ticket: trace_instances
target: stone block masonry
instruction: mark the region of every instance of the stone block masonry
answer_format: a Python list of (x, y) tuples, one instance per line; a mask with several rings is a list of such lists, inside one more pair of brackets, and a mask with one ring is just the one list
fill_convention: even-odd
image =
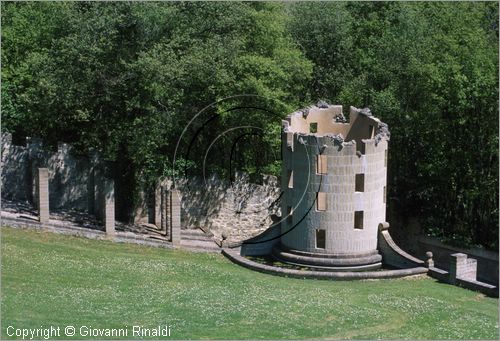
[[(38, 209), (38, 168), (48, 168), (49, 202), (51, 211), (72, 210), (87, 212), (96, 216), (98, 220), (104, 220), (104, 210), (102, 196), (102, 178), (106, 176), (112, 178), (114, 170), (107, 161), (102, 160), (99, 153), (93, 149), (85, 155), (77, 152), (69, 145), (64, 143), (58, 143), (57, 149), (53, 146), (45, 145), (41, 139), (26, 137), (24, 145), (13, 145), (11, 133), (1, 133), (2, 169), (1, 175), (2, 189), (1, 195), (2, 199), (17, 202), (28, 202)], [(130, 210), (128, 203), (130, 199), (126, 194), (115, 192), (116, 216), (125, 221), (130, 215)], [(105, 169), (109, 171), (104, 175)]]
[(465, 254), (461, 253), (456, 253), (451, 255), (451, 261), (449, 275), (450, 273), (450, 282), (455, 283), (457, 278), (472, 281), (476, 281), (477, 267), (477, 263), (476, 259), (470, 258)]
[(49, 176), (47, 168), (38, 168), (37, 186), (37, 190), (38, 198), (37, 198), (39, 218), (40, 223), (48, 223), (49, 221)]
[(181, 215), (183, 228), (205, 228), (210, 230), (218, 240), (222, 239), (222, 235), (226, 234), (228, 242), (239, 242), (255, 236), (264, 231), (272, 224), (271, 215), (276, 214), (280, 215), (280, 207), (281, 193), (276, 176), (263, 176), (260, 184), (252, 183), (248, 175), (243, 173), (236, 172), (233, 182), (213, 174), (205, 179), (198, 177), (175, 179), (175, 186), (181, 193), (183, 198)]

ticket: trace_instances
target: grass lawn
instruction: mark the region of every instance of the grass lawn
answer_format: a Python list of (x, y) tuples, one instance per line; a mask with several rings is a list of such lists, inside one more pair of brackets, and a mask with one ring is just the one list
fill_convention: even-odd
[(36, 328), (42, 326), (91, 326), (95, 328), (129, 328), (134, 325), (152, 327), (171, 325), (171, 339), (261, 339), (335, 338), (339, 339), (498, 339), (498, 300), (464, 289), (440, 283), (425, 277), (409, 279), (342, 282), (283, 278), (254, 272), (235, 265), (220, 255), (167, 250), (127, 244), (121, 244), (4, 227), (1, 231), (2, 265), (1, 309), (2, 339), (7, 339), (6, 328), (11, 325), (17, 328)]

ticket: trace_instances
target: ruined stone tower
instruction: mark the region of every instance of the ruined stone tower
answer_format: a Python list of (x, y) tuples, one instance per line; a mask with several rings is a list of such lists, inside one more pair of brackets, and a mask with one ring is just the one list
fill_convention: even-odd
[(349, 123), (342, 114), (342, 106), (321, 104), (291, 114), (283, 121), (282, 138), (283, 167), (282, 172), (282, 215), (280, 244), (273, 249), (274, 256), (285, 262), (335, 270), (346, 271), (373, 269), (380, 267), (382, 258), (377, 249), (377, 234), (379, 222), (385, 222), (386, 200), (387, 158), (389, 134), (386, 124), (374, 117), (368, 109), (361, 110), (351, 107)]

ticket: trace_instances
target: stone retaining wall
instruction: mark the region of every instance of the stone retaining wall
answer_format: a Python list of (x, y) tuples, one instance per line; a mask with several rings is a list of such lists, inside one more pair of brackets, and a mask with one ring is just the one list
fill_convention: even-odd
[(272, 223), (270, 216), (274, 214), (280, 214), (279, 200), (280, 192), (276, 177), (266, 176), (261, 185), (250, 183), (248, 175), (238, 174), (232, 183), (226, 180), (213, 176), (205, 181), (199, 178), (195, 178), (188, 181), (184, 180), (179, 182), (179, 189), (183, 195), (182, 214), (183, 228), (194, 228), (203, 226), (209, 229), (217, 238), (221, 238), (224, 233), (228, 241), (242, 241), (258, 234), (267, 229)]
[(37, 207), (36, 183), (38, 168), (47, 168), (49, 179), (49, 197), (50, 209), (66, 209), (89, 210), (89, 188), (91, 180), (92, 163), (89, 158), (75, 155), (69, 145), (60, 142), (55, 152), (44, 146), (42, 140), (35, 138), (28, 138), (25, 145), (12, 145), (12, 135), (4, 132), (1, 136), (2, 152), (1, 160), (2, 164), (2, 198), (14, 201), (30, 202)]
[[(50, 149), (38, 138), (27, 138), (25, 145), (13, 145), (11, 133), (1, 134), (2, 150), (1, 160), (2, 164), (2, 199), (20, 202), (28, 202), (37, 208), (36, 183), (38, 168), (47, 168), (49, 180), (49, 196), (50, 210), (75, 210), (84, 211), (102, 218), (104, 210), (102, 189), (104, 185), (103, 176), (112, 176), (105, 164), (95, 152), (88, 155), (76, 155), (69, 144), (60, 143), (56, 152)], [(254, 236), (263, 231), (272, 224), (270, 215), (280, 213), (279, 203), (280, 191), (276, 177), (265, 176), (261, 185), (252, 183), (246, 174), (237, 174), (233, 182), (214, 176), (204, 179), (194, 177), (189, 179), (177, 179), (175, 185), (182, 195), (181, 228), (196, 228), (201, 227), (210, 229), (219, 240), (224, 233), (230, 241), (241, 241)], [(129, 199), (115, 178), (116, 219), (127, 222), (127, 217), (133, 217), (135, 223), (143, 222), (155, 224), (161, 228), (161, 188), (152, 193), (140, 193), (141, 201), (133, 210), (128, 203)], [(174, 182), (170, 180), (161, 183), (168, 188)]]

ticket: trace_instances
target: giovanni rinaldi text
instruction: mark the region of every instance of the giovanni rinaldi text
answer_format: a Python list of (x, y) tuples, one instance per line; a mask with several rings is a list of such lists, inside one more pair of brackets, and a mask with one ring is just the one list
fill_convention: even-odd
[(58, 326), (41, 326), (38, 328), (21, 328), (9, 325), (6, 329), (7, 336), (25, 340), (43, 339), (47, 340), (53, 338), (57, 338), (67, 336), (94, 337), (102, 338), (129, 337), (171, 337), (171, 326), (167, 325), (153, 327), (137, 326), (126, 326), (122, 328), (101, 328), (90, 326), (66, 326), (62, 327)]

